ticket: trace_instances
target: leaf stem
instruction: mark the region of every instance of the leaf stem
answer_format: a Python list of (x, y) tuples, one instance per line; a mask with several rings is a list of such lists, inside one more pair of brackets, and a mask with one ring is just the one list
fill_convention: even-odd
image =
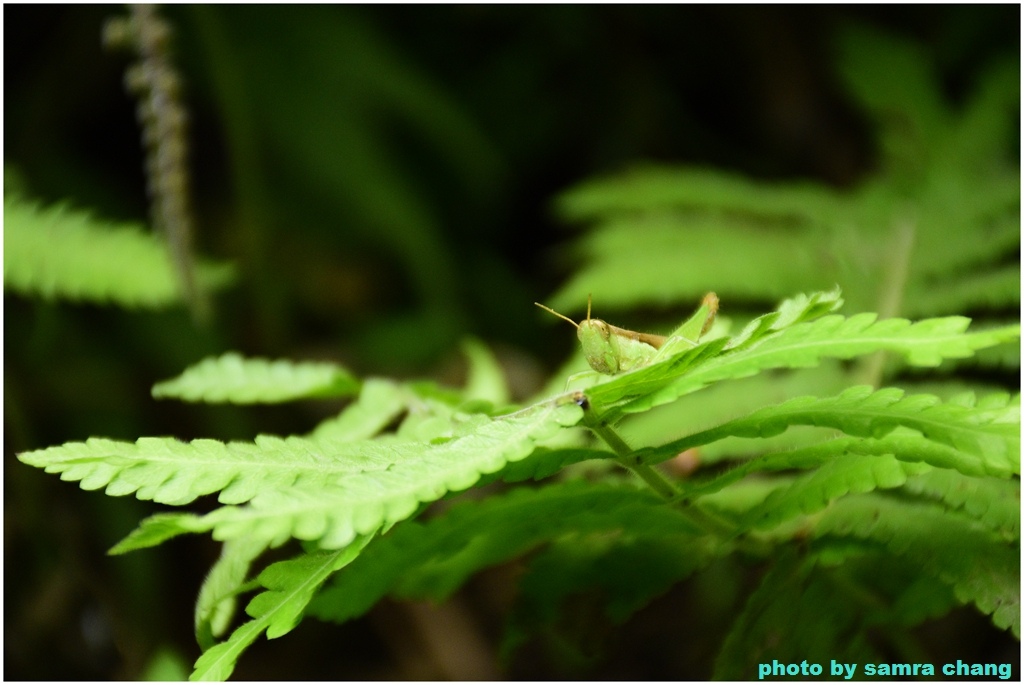
[(703, 509), (698, 504), (685, 502), (679, 489), (655, 469), (641, 461), (637, 452), (630, 447), (608, 423), (597, 418), (585, 393), (577, 391), (570, 399), (584, 410), (583, 423), (615, 451), (615, 462), (639, 477), (658, 494), (674, 505), (678, 506), (679, 510), (697, 528), (727, 544), (733, 544), (758, 556), (764, 556), (766, 552), (763, 545), (754, 540), (736, 540), (740, 532), (730, 522)]
[[(619, 435), (616, 431), (606, 424), (593, 419), (592, 413), (585, 408), (585, 424), (612, 448), (616, 455), (616, 462), (639, 477), (658, 494), (667, 500), (682, 505), (679, 490), (656, 469), (640, 461), (636, 453)], [(730, 540), (736, 537), (737, 532), (733, 526), (704, 510), (693, 502), (680, 507), (680, 511), (699, 529), (724, 540)]]
[(661, 496), (668, 500), (674, 499), (678, 494), (676, 488), (656, 470), (649, 466), (638, 462), (635, 458), (635, 452), (611, 427), (598, 423), (588, 424), (589, 428), (610, 446), (617, 455), (616, 462), (639, 477)]

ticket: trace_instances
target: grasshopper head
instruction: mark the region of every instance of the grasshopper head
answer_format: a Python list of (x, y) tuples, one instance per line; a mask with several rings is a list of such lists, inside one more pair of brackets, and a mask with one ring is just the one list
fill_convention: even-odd
[(591, 297), (588, 295), (588, 303), (587, 318), (582, 322), (578, 324), (567, 317), (540, 303), (534, 303), (545, 310), (569, 322), (577, 328), (577, 334), (585, 357), (592, 368), (600, 373), (611, 375), (617, 373), (619, 368), (617, 356), (610, 341), (612, 334), (611, 326), (602, 320), (591, 318)]
[(612, 332), (611, 326), (602, 320), (591, 318), (591, 298), (588, 294), (588, 303), (587, 318), (577, 326), (579, 338), (584, 355), (591, 367), (600, 373), (612, 375), (618, 372), (619, 366), (617, 356), (611, 343)]

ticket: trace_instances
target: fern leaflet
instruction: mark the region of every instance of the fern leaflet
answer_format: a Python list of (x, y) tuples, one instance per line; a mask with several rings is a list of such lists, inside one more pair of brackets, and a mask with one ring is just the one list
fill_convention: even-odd
[(953, 586), (959, 601), (973, 603), (1000, 628), (1012, 628), (1015, 637), (1020, 635), (1020, 547), (1009, 544), (977, 522), (933, 505), (901, 502), (878, 496), (865, 495), (838, 499), (824, 512), (815, 527), (815, 535), (839, 534), (880, 541), (894, 554), (905, 556), (920, 565), (924, 571)]
[(972, 396), (957, 402), (943, 403), (933, 395), (906, 395), (896, 387), (875, 391), (869, 386), (856, 386), (830, 398), (802, 397), (762, 409), (714, 428), (696, 433), (645, 453), (645, 460), (655, 460), (659, 454), (667, 456), (731, 436), (750, 438), (775, 436), (794, 424), (834, 428), (855, 436), (880, 439), (898, 427), (911, 428), (927, 438), (976, 458), (987, 472), (994, 475), (1020, 472), (1019, 397), (997, 394), (976, 403)]
[(195, 633), (200, 646), (207, 649), (213, 646), (214, 640), (225, 632), (234, 614), (237, 595), (247, 588), (246, 579), (251, 564), (266, 548), (265, 541), (240, 539), (225, 542), (220, 557), (207, 575), (200, 590), (195, 609)]
[(905, 487), (906, 491), (941, 500), (949, 507), (959, 509), (991, 530), (1012, 539), (1019, 539), (1021, 522), (1020, 511), (1020, 481), (989, 478), (965, 478), (950, 470), (944, 469), (934, 469), (908, 479)]
[[(114, 303), (129, 307), (164, 307), (182, 301), (182, 294), (173, 269), (167, 246), (137, 224), (114, 224), (92, 218), (89, 214), (60, 205), (44, 208), (16, 197), (4, 197), (4, 283), (6, 288), (28, 295), (103, 303)], [(229, 265), (200, 262), (196, 275), (206, 289), (222, 288), (234, 278)]]
[[(445, 598), (477, 570), (519, 555), (535, 546), (567, 534), (600, 533), (631, 539), (637, 536), (659, 536), (694, 539), (702, 532), (677, 511), (664, 506), (655, 496), (628, 486), (598, 486), (580, 481), (571, 481), (535, 489), (519, 489), (483, 502), (468, 502), (425, 524), (411, 521), (396, 529), (370, 548), (316, 598), (310, 612), (325, 620), (346, 621), (363, 613), (386, 594), (439, 600)], [(694, 542), (690, 552), (703, 559), (712, 549)]]
[(358, 398), (337, 416), (321, 423), (309, 436), (314, 439), (342, 442), (370, 439), (392, 422), (405, 410), (409, 400), (409, 392), (400, 384), (384, 379), (368, 379), (363, 382)]
[[(717, 381), (745, 377), (770, 368), (800, 368), (817, 365), (823, 357), (847, 359), (881, 350), (900, 353), (912, 366), (936, 366), (944, 359), (970, 357), (976, 350), (1019, 338), (1019, 325), (970, 333), (964, 333), (970, 320), (963, 317), (948, 317), (912, 323), (903, 319), (877, 320), (874, 314), (863, 314), (848, 318), (835, 315), (809, 322), (796, 324), (735, 351), (702, 359), (699, 368), (687, 368), (685, 374), (677, 373), (674, 365), (718, 341), (706, 343), (682, 355), (616, 378), (588, 390), (588, 396), (598, 408), (622, 402), (606, 420), (617, 414), (643, 411), (668, 402)], [(660, 382), (664, 386), (653, 392), (647, 392)]]
[(97, 439), (19, 455), (24, 462), (60, 472), (65, 480), (80, 480), (87, 490), (106, 486), (108, 494), (129, 494), (166, 503), (186, 503), (201, 495), (219, 491), (221, 503), (251, 502), (250, 507), (223, 507), (204, 516), (160, 515), (148, 519), (117, 551), (167, 539), (176, 534), (213, 529), (216, 539), (258, 538), (276, 546), (292, 536), (332, 548), (344, 547), (358, 534), (369, 534), (381, 526), (408, 518), (422, 502), (432, 502), (450, 491), (468, 488), (484, 474), (499, 471), (505, 464), (528, 457), (536, 443), (579, 420), (581, 411), (575, 404), (549, 402), (500, 418), (471, 417), (456, 435), (435, 445), (396, 439), (336, 443), (292, 437), (284, 439), (262, 436), (253, 443), (222, 443), (206, 439), (184, 444), (170, 439), (148, 438), (133, 444)]
[(245, 611), (254, 619), (236, 629), (227, 640), (210, 648), (197, 660), (190, 681), (225, 680), (231, 673), (241, 653), (265, 631), (269, 640), (291, 632), (301, 619), (307, 605), (317, 590), (330, 575), (351, 562), (370, 540), (370, 535), (353, 542), (343, 549), (327, 552), (310, 553), (268, 566), (257, 579), (266, 589), (249, 603)]
[(194, 402), (249, 404), (260, 403), (278, 403), (308, 397), (342, 397), (351, 395), (358, 391), (359, 383), (347, 370), (335, 364), (323, 362), (294, 362), (287, 360), (272, 361), (258, 358), (243, 358), (240, 354), (232, 352), (215, 358), (208, 358), (187, 369), (178, 377), (155, 384), (151, 390), (154, 398), (173, 398)]

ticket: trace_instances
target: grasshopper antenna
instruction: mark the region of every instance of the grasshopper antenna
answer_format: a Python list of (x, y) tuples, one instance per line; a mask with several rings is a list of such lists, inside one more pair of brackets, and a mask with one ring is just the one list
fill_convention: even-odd
[[(571, 319), (544, 305), (537, 302), (533, 303), (539, 307), (570, 323), (578, 329), (579, 325)], [(589, 318), (589, 302), (588, 304), (588, 320)]]

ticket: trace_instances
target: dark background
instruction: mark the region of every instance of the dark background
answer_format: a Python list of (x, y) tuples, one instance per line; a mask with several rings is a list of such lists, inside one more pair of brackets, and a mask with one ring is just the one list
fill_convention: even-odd
[[(188, 406), (151, 400), (148, 387), (205, 356), (233, 349), (253, 356), (338, 359), (362, 375), (429, 376), (457, 383), (461, 363), (454, 343), (470, 332), (491, 344), (527, 395), (571, 348), (571, 336), (553, 338), (530, 304), (552, 292), (573, 266), (561, 227), (550, 212), (552, 197), (578, 181), (646, 160), (720, 167), (763, 179), (812, 178), (845, 188), (873, 170), (872, 133), (841, 91), (831, 69), (830, 34), (853, 20), (916, 38), (929, 50), (953, 101), (967, 91), (973, 74), (996, 54), (1019, 53), (1020, 19), (1017, 5), (872, 7), (462, 6), (165, 7), (191, 114), (192, 180), (200, 253), (237, 263), (241, 281), (217, 297), (214, 323), (197, 328), (184, 310), (130, 312), (111, 307), (43, 302), (5, 294), (5, 679), (136, 679), (159, 647), (170, 647), (192, 662), (198, 652), (191, 634), (191, 606), (218, 548), (208, 540), (187, 540), (117, 559), (103, 553), (154, 508), (152, 504), (89, 493), (16, 462), (14, 453), (95, 435), (129, 440), (147, 434), (230, 439), (305, 431), (340, 406), (321, 403), (271, 408)], [(44, 202), (68, 201), (108, 219), (144, 221), (148, 212), (139, 128), (122, 77), (131, 57), (101, 48), (102, 24), (122, 7), (4, 5), (4, 177)], [(241, 659), (239, 679), (379, 679), (475, 677), (488, 671), (444, 670), (412, 627), (440, 619), (436, 609), (385, 603), (365, 619), (339, 627), (310, 623), (274, 643), (262, 640)], [(586, 678), (707, 678), (719, 636), (677, 623), (696, 589), (687, 583), (607, 638), (607, 661)], [(484, 574), (460, 595), (453, 611), (472, 618), (483, 644), (496, 651), (512, 570)], [(1003, 660), (1020, 645), (967, 608), (922, 631), (940, 641), (956, 636), (966, 654)], [(561, 676), (526, 653), (505, 674), (529, 679)]]

